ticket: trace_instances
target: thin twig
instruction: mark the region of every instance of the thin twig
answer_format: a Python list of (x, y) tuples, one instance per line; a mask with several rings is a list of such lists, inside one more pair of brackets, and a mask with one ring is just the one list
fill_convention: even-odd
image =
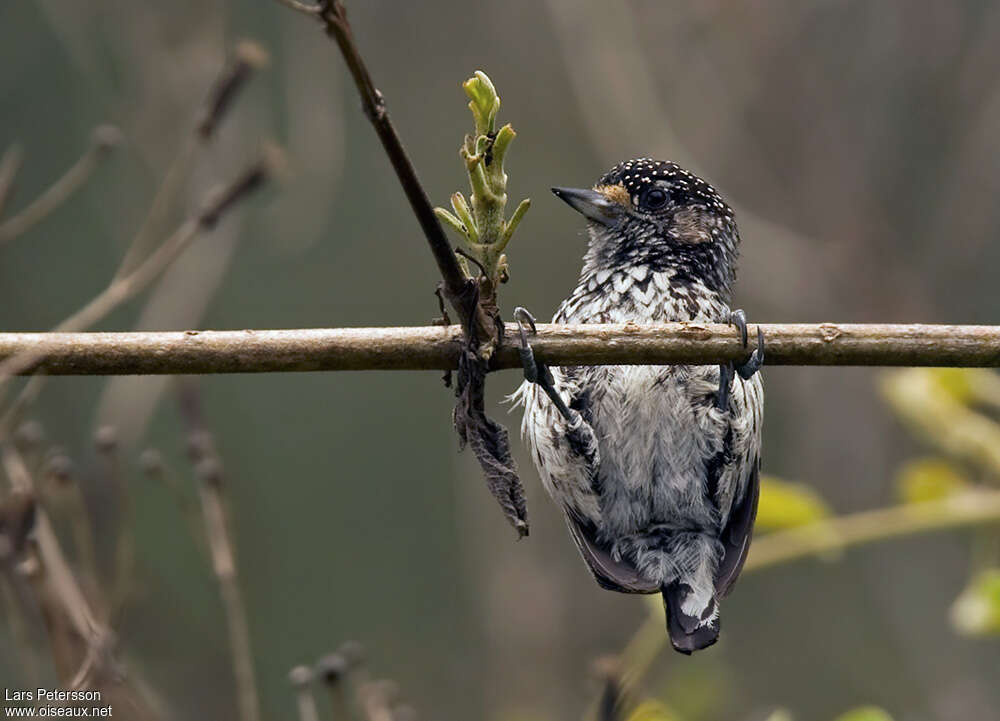
[(978, 490), (956, 495), (940, 500), (859, 512), (801, 527), (767, 534), (754, 541), (743, 572), (751, 572), (805, 557), (821, 555), (876, 541), (884, 541), (915, 534), (954, 528), (990, 524), (1000, 519), (1000, 491), (982, 491)]
[(206, 101), (201, 118), (197, 125), (196, 133), (204, 140), (211, 138), (221, 121), (239, 93), (252, 76), (253, 72), (266, 66), (269, 60), (267, 52), (258, 44), (249, 40), (243, 40), (237, 44), (232, 59), (219, 76)]
[(40, 682), (40, 657), (29, 632), (29, 621), (38, 621), (38, 614), (24, 590), (22, 563), (32, 527), (37, 500), (30, 494), (23, 492), (6, 493), (0, 499), (0, 596), (6, 609), (6, 619), (14, 649), (14, 655), (20, 660), (22, 681), (30, 688)]
[(311, 688), (314, 677), (314, 671), (307, 666), (300, 665), (293, 668), (289, 673), (289, 681), (295, 690), (299, 721), (319, 721), (319, 715), (316, 703)]
[(322, 681), (327, 688), (330, 699), (330, 704), (334, 721), (346, 721), (352, 717), (347, 688), (350, 684), (349, 676), (356, 665), (355, 660), (342, 653), (334, 652), (321, 657), (314, 666), (314, 672), (317, 678)]
[(205, 532), (210, 551), (213, 571), (217, 579), (227, 623), (235, 676), (239, 714), (242, 721), (259, 721), (260, 713), (247, 614), (239, 584), (234, 546), (223, 489), (223, 467), (202, 413), (197, 389), (187, 382), (179, 386), (179, 405), (182, 418), (188, 429), (189, 437), (189, 451), (198, 477)]
[(80, 188), (108, 155), (110, 150), (121, 142), (121, 132), (113, 126), (100, 126), (94, 130), (89, 147), (79, 159), (57, 180), (37, 198), (19, 213), (0, 224), (0, 246), (25, 232), (39, 222), (64, 203), (76, 190)]
[(238, 44), (232, 59), (221, 70), (199, 112), (199, 119), (192, 131), (184, 137), (157, 190), (145, 219), (130, 244), (114, 276), (115, 280), (130, 273), (150, 251), (151, 241), (177, 197), (183, 185), (181, 181), (185, 178), (190, 170), (198, 150), (205, 147), (216, 135), (216, 131), (239, 93), (246, 85), (254, 71), (266, 64), (267, 55), (265, 50), (252, 41), (244, 40)]
[(28, 622), (19, 598), (17, 598), (12, 580), (13, 572), (0, 557), (0, 596), (3, 600), (2, 605), (6, 607), (6, 618), (14, 652), (21, 668), (21, 677), (27, 687), (37, 687), (41, 682), (39, 654), (29, 635)]
[(297, 0), (275, 0), (286, 7), (301, 13), (312, 16), (318, 16), (321, 11), (320, 7), (316, 5), (312, 5), (301, 2)]
[(23, 155), (20, 146), (14, 144), (7, 149), (0, 160), (0, 216), (1, 218), (8, 199), (14, 186), (14, 182), (17, 174), (21, 166)]
[(100, 574), (97, 556), (93, 521), (86, 505), (79, 481), (74, 473), (72, 460), (60, 449), (48, 459), (43, 470), (42, 485), (48, 491), (43, 497), (51, 503), (53, 515), (62, 515), (68, 519), (74, 548), (77, 555), (77, 564), (85, 579), (89, 580), (93, 588), (100, 588)]
[[(51, 619), (53, 608), (46, 617), (48, 623), (72, 632), (85, 648), (84, 655), (89, 657), (94, 649), (107, 647), (113, 637), (109, 629), (103, 626), (91, 609), (71, 572), (45, 511), (37, 506), (34, 511), (34, 525), (33, 530), (40, 566), (34, 577), (39, 590), (58, 604), (58, 615)], [(34, 482), (18, 450), (10, 442), (0, 442), (0, 458), (13, 492), (34, 496)], [(74, 651), (72, 643), (60, 643), (59, 633), (52, 633), (52, 641), (57, 650), (55, 659), (64, 683), (70, 682), (69, 670), (79, 665), (83, 659), (79, 651)]]
[[(806, 558), (840, 553), (849, 548), (929, 532), (994, 524), (1000, 521), (1000, 491), (975, 490), (939, 500), (860, 512), (817, 522), (806, 526), (766, 534), (754, 540), (743, 573), (750, 573)], [(622, 652), (627, 684), (634, 684), (642, 677), (666, 645), (667, 636), (663, 627), (662, 613), (658, 608), (645, 619)]]
[[(275, 146), (265, 146), (258, 159), (227, 185), (210, 194), (200, 211), (180, 225), (172, 235), (129, 274), (115, 280), (87, 304), (58, 325), (53, 332), (70, 332), (91, 326), (120, 305), (143, 290), (170, 266), (200, 233), (212, 229), (226, 211), (281, 170), (282, 158), (280, 151)], [(7, 380), (6, 376), (22, 374), (28, 369), (37, 366), (44, 356), (39, 354), (39, 347), (29, 345), (20, 353), (3, 355), (0, 361), (0, 389)], [(11, 407), (0, 421), (0, 436), (4, 433), (23, 406), (31, 401), (32, 394), (23, 392), (16, 405)]]
[[(55, 329), (80, 332), (98, 321), (158, 277), (196, 236), (199, 226), (193, 219), (151, 251), (150, 243), (182, 187), (181, 181), (187, 174), (199, 148), (209, 141), (241, 88), (245, 86), (253, 70), (266, 63), (266, 52), (251, 41), (243, 41), (238, 46), (233, 59), (221, 72), (201, 111), (201, 120), (178, 151), (156, 193), (149, 212), (131, 242), (108, 287)], [(0, 419), (0, 437), (6, 434), (25, 410), (38, 396), (44, 385), (44, 376), (38, 375), (25, 385), (18, 396)], [(266, 144), (261, 156), (273, 172), (283, 161), (277, 148)], [(209, 228), (214, 225), (223, 206), (216, 203), (214, 214), (201, 217), (201, 227)], [(98, 142), (109, 143), (117, 131), (99, 128), (94, 134)], [(3, 396), (4, 376), (10, 373), (4, 361), (0, 366), (0, 400)], [(236, 187), (254, 177), (252, 169), (232, 185)], [(34, 356), (27, 354), (19, 361), (10, 360), (12, 367), (19, 362), (30, 362)], [(222, 196), (232, 199), (232, 193), (223, 192)]]
[[(383, 95), (376, 87), (358, 48), (343, 3), (338, 0), (319, 0), (316, 13), (307, 5), (291, 0), (277, 0), (280, 4), (315, 17), (323, 26), (327, 34), (336, 41), (361, 98), (363, 111), (371, 123), (387, 155), (427, 241), (443, 279), (446, 295), (460, 317), (465, 318), (469, 311), (459, 301), (464, 295), (468, 281), (459, 264), (448, 240), (387, 111)], [(480, 339), (493, 338), (493, 325), (479, 306), (475, 309), (477, 324), (480, 329)]]
[(117, 534), (114, 545), (114, 569), (106, 585), (109, 624), (115, 624), (134, 590), (133, 585), (136, 559), (135, 538), (136, 521), (131, 489), (124, 474), (119, 453), (117, 430), (110, 426), (102, 426), (95, 434), (95, 447), (101, 463), (102, 484), (115, 495), (117, 504)]
[(382, 679), (368, 682), (359, 685), (356, 692), (358, 705), (365, 721), (394, 721), (393, 706), (399, 695), (399, 687), (394, 681)]
[(205, 554), (205, 559), (210, 560), (210, 553), (207, 548), (202, 527), (201, 512), (187, 496), (173, 471), (169, 468), (158, 450), (150, 448), (142, 452), (139, 459), (139, 464), (143, 473), (151, 480), (163, 485), (172, 498), (177, 508), (183, 517), (188, 528), (189, 533), (199, 551)]
[[(189, 171), (198, 149), (210, 141), (238, 92), (245, 86), (252, 72), (267, 62), (266, 52), (252, 41), (242, 41), (234, 54), (234, 60), (223, 68), (201, 110), (200, 121), (175, 155), (158, 189), (145, 219), (129, 245), (108, 287), (55, 329), (82, 331), (101, 319), (164, 271), (195, 236), (195, 225), (183, 226), (158, 247), (151, 250), (150, 243), (182, 187), (181, 181)], [(0, 419), (0, 437), (6, 434), (27, 407), (36, 399), (44, 385), (44, 376), (38, 375), (26, 384), (19, 395)], [(150, 266), (167, 261), (141, 283), (131, 283), (133, 290), (127, 293), (130, 279), (141, 276), (140, 272), (159, 253), (164, 254)], [(100, 128), (94, 133), (97, 140), (106, 144), (114, 139), (116, 131)], [(273, 164), (281, 156), (275, 147), (266, 146), (263, 156)], [(4, 364), (0, 363), (0, 400), (3, 396)], [(217, 211), (210, 223), (203, 223), (207, 228), (218, 220)], [(0, 172), (0, 191), (3, 190), (3, 172)], [(176, 252), (168, 250), (171, 245), (178, 246)], [(31, 356), (26, 354), (24, 361), (30, 360)], [(184, 230), (191, 232), (185, 237)]]
[[(124, 710), (127, 717), (139, 720), (153, 719), (155, 715), (149, 702), (140, 679), (126, 677), (115, 655), (116, 636), (92, 609), (71, 570), (44, 508), (35, 506), (30, 542), (18, 569), (29, 579), (47, 628), (60, 683), (69, 690), (100, 690), (104, 702), (114, 708)], [(14, 493), (34, 497), (35, 483), (17, 448), (7, 440), (0, 440), (0, 461)]]
[[(53, 375), (184, 374), (354, 370), (444, 370), (456, 368), (462, 345), (462, 330), (454, 326), (274, 330), (125, 332), (117, 333), (0, 333), (0, 373), (30, 373), (40, 370)], [(818, 365), (1000, 367), (1000, 326), (825, 324), (763, 324), (767, 365)], [(656, 364), (712, 364), (747, 356), (734, 328), (720, 324), (675, 323), (658, 325), (539, 325), (532, 342), (536, 358), (551, 365)], [(492, 360), (492, 370), (522, 367), (516, 347), (503, 347)], [(506, 333), (516, 335), (516, 326), (508, 325)]]

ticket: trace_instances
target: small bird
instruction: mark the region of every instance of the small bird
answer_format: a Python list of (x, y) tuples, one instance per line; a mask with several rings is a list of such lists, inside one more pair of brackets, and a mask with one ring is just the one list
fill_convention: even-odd
[[(525, 406), (522, 431), (547, 492), (563, 508), (571, 535), (600, 587), (624, 593), (662, 593), (670, 642), (685, 655), (713, 644), (719, 635), (719, 602), (736, 580), (748, 552), (758, 502), (763, 392), (759, 371), (764, 359), (763, 337), (758, 327), (757, 347), (743, 364), (646, 366), (547, 367), (534, 359), (529, 340), (535, 321), (524, 308), (516, 309), (526, 380), (512, 398)], [(732, 211), (712, 186), (671, 162), (641, 158), (620, 163), (599, 179), (593, 189), (553, 188), (553, 193), (587, 218), (590, 241), (577, 287), (556, 312), (553, 323), (654, 323), (675, 321), (720, 322), (736, 325), (746, 346), (746, 315), (729, 307), (740, 238)]]

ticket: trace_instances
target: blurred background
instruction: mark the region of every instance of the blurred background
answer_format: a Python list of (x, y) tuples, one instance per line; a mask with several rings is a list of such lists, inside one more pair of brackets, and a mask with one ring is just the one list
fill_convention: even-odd
[[(575, 283), (586, 241), (581, 220), (547, 192), (551, 185), (587, 186), (619, 160), (643, 155), (675, 160), (713, 183), (736, 209), (744, 243), (737, 300), (752, 321), (996, 323), (1000, 219), (1000, 5), (972, 0), (950, 3), (765, 1), (751, 4), (576, 0), (405, 3), (377, 0), (348, 3), (358, 42), (433, 202), (441, 205), (467, 182), (456, 150), (471, 125), (460, 83), (476, 69), (487, 70), (504, 99), (499, 118), (519, 131), (507, 162), (512, 200), (530, 196), (534, 203), (508, 250), (512, 277), (499, 296), (505, 317), (516, 304), (547, 318)], [(156, 242), (271, 138), (288, 153), (289, 178), (248, 201), (190, 248), (147, 293), (116, 310), (97, 330), (425, 325), (437, 314), (435, 266), (333, 44), (311, 20), (266, 0), (148, 2), (25, 0), (0, 4), (0, 152), (17, 143), (24, 155), (5, 216), (14, 216), (84, 153), (95, 125), (113, 123), (125, 139), (61, 208), (0, 248), (0, 329), (48, 330), (106, 286), (145, 218), (163, 178), (185, 148), (205, 97), (239, 40), (253, 38), (271, 57), (226, 117), (213, 143), (197, 148), (154, 232)], [(354, 638), (364, 644), (372, 673), (394, 679), (423, 718), (517, 721), (583, 718), (600, 691), (592, 660), (621, 650), (650, 612), (644, 599), (603, 592), (590, 579), (519, 441), (515, 444), (529, 499), (531, 536), (519, 542), (487, 492), (472, 454), (458, 454), (450, 417), (453, 399), (437, 373), (352, 372), (198, 378), (201, 405), (222, 463), (263, 719), (295, 717), (287, 673)], [(680, 719), (761, 719), (781, 707), (797, 719), (830, 719), (850, 708), (876, 704), (897, 719), (982, 720), (1000, 709), (999, 641), (959, 634), (951, 608), (979, 568), (998, 565), (993, 534), (960, 529), (856, 548), (830, 559), (805, 558), (746, 574), (725, 605), (721, 643), (689, 659), (662, 650), (636, 685), (635, 695), (658, 699)], [(19, 439), (35, 453), (39, 484), (51, 473), (51, 458), (67, 459), (95, 526), (96, 554), (108, 565), (123, 512), (94, 439), (99, 428), (114, 428), (116, 462), (134, 518), (134, 567), (124, 609), (113, 618), (121, 660), (170, 719), (238, 719), (226, 618), (204, 543), (183, 510), (199, 503), (173, 382), (155, 378), (53, 378), (25, 417), (38, 423)], [(900, 503), (900, 477), (916, 458), (936, 458), (933, 490), (1000, 478), (990, 461), (937, 443), (951, 421), (917, 407), (902, 419), (893, 391), (906, 377), (866, 368), (773, 368), (766, 371), (765, 472), (788, 481), (822, 513), (844, 514)], [(0, 634), (0, 680), (10, 689), (58, 683), (43, 627), (8, 588)], [(993, 376), (928, 376), (922, 380), (979, 414)], [(498, 418), (521, 376), (509, 370), (488, 379), (490, 409)], [(84, 589), (91, 587), (70, 527), (54, 505), (50, 513)], [(184, 501), (140, 469), (139, 456), (156, 448)], [(502, 418), (516, 435), (520, 412)]]

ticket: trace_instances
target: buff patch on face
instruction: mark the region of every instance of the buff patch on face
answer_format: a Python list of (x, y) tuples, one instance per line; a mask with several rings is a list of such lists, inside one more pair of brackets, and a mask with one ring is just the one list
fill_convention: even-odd
[(594, 189), (606, 197), (607, 199), (626, 207), (630, 207), (631, 201), (630, 196), (623, 184), (619, 183), (611, 185), (597, 185)]

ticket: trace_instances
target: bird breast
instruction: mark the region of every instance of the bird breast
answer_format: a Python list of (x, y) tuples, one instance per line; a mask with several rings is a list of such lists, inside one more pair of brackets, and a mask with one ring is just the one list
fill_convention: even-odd
[(601, 392), (594, 394), (591, 422), (598, 437), (602, 461), (599, 474), (604, 531), (612, 535), (644, 533), (656, 525), (664, 528), (714, 530), (719, 521), (717, 508), (706, 493), (706, 462), (723, 450), (729, 423), (727, 415), (717, 409), (713, 401), (718, 384), (718, 368), (710, 366), (612, 366), (603, 368), (604, 378), (590, 387), (601, 387)]
[(562, 305), (554, 318), (555, 322), (570, 323), (623, 323), (628, 322), (647, 323), (676, 321), (717, 322), (728, 318), (729, 308), (719, 294), (709, 289), (701, 281), (678, 278), (675, 269), (653, 271), (646, 265), (636, 265), (613, 271), (601, 268), (585, 269), (574, 292)]

